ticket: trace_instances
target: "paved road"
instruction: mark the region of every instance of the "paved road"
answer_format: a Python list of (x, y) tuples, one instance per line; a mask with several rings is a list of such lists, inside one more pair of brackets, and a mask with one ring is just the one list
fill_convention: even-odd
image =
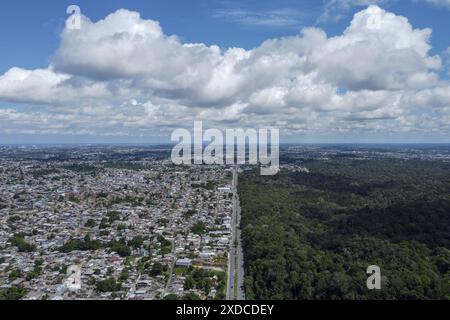
[(174, 259), (170, 265), (169, 268), (169, 277), (163, 290), (162, 297), (164, 298), (166, 294), (169, 290), (170, 286), (172, 282), (173, 276), (173, 270), (175, 266), (176, 262), (175, 245), (175, 239), (174, 239), (170, 242), (172, 242), (172, 254), (174, 255)]
[(237, 300), (245, 300), (244, 283), (244, 259), (243, 252), (241, 244), (241, 232), (240, 227), (241, 211), (239, 201), (239, 199), (237, 199), (238, 204), (237, 205), (237, 219), (238, 227), (236, 232), (237, 232), (238, 245), (236, 249), (237, 261), (237, 282), (238, 286), (237, 295)]
[(232, 212), (231, 227), (232, 234), (229, 252), (228, 269), (228, 276), (226, 296), (226, 300), (235, 300), (234, 294), (235, 278), (234, 279), (235, 273), (235, 246), (234, 248), (236, 233), (236, 213), (237, 215), (236, 206), (236, 195), (237, 173), (237, 169), (236, 166), (233, 170), (232, 186), (233, 198)]
[[(243, 254), (241, 246), (240, 232), (239, 228), (240, 218), (240, 211), (239, 198), (237, 193), (238, 179), (237, 165), (233, 170), (233, 180), (232, 184), (233, 200), (233, 207), (231, 229), (232, 227), (232, 237), (230, 245), (230, 249), (228, 271), (228, 280), (226, 298), (228, 300), (245, 300), (245, 295), (243, 289), (244, 272), (243, 265)], [(235, 291), (236, 281), (237, 279), (237, 287)]]

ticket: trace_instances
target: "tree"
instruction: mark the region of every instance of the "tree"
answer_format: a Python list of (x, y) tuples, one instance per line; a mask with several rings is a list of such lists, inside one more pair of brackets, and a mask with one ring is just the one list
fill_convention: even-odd
[(72, 239), (67, 242), (62, 246), (59, 249), (60, 252), (68, 253), (74, 251), (94, 251), (99, 249), (102, 247), (102, 243), (100, 241), (96, 240), (91, 240), (89, 235), (86, 235), (83, 240), (76, 239)]
[[(450, 188), (450, 165), (431, 161), (362, 160), (332, 159), (328, 161), (312, 160), (301, 164), (310, 168), (310, 173), (282, 171), (275, 177), (262, 177), (254, 172), (245, 172), (240, 176), (239, 193), (242, 210), (241, 223), (245, 261), (245, 288), (248, 299), (444, 299), (449, 296), (450, 286), (448, 275), (450, 256), (446, 250), (450, 243), (450, 200), (447, 193)], [(382, 274), (388, 275), (388, 284), (382, 276), (382, 290), (367, 290), (365, 272), (368, 266), (374, 264), (382, 266)]]
[(131, 240), (128, 242), (128, 245), (132, 247), (134, 249), (138, 249), (143, 246), (144, 239), (141, 235), (137, 235), (139, 236), (136, 236)]
[(117, 282), (114, 278), (110, 277), (105, 280), (96, 282), (96, 290), (100, 292), (113, 292), (120, 291), (122, 286), (121, 285), (121, 284)]
[(110, 246), (111, 251), (116, 252), (119, 256), (123, 257), (127, 257), (131, 255), (131, 250), (127, 245), (124, 240), (123, 240), (116, 242), (117, 241), (112, 241), (109, 246)]
[(129, 272), (127, 270), (123, 270), (119, 278), (120, 281), (124, 281), (128, 280), (129, 276)]
[(193, 226), (191, 230), (194, 234), (201, 235), (205, 233), (206, 231), (206, 226), (204, 222), (200, 221), (201, 222), (198, 222)]
[(21, 278), (23, 276), (23, 272), (21, 270), (17, 269), (12, 269), (14, 270), (11, 270), (8, 276), (9, 280), (12, 281), (16, 279)]
[(91, 219), (88, 219), (88, 220), (85, 224), (86, 227), (92, 228), (96, 227), (96, 223), (95, 220)]
[(28, 243), (28, 242), (25, 241), (24, 236), (25, 235), (19, 234), (15, 234), (15, 235), (9, 238), (9, 241), (12, 245), (17, 247), (20, 253), (21, 252), (33, 252), (36, 250), (36, 246)]
[(182, 300), (201, 300), (201, 299), (197, 294), (193, 293), (189, 293), (185, 295), (182, 298)]
[(161, 275), (164, 271), (164, 266), (159, 262), (155, 262), (152, 267), (149, 274), (151, 275), (149, 276), (155, 277)]
[(21, 287), (14, 286), (8, 287), (10, 288), (0, 290), (0, 300), (19, 300), (24, 297), (28, 293), (26, 289)]
[(188, 275), (185, 280), (184, 287), (185, 290), (190, 290), (194, 288), (195, 288), (196, 284), (194, 278), (192, 276)]

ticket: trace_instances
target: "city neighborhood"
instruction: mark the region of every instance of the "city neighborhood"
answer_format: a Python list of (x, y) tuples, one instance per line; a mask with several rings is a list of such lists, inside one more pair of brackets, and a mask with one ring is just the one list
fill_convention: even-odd
[(150, 158), (138, 161), (130, 161), (124, 156), (112, 161), (99, 161), (106, 156), (97, 150), (91, 150), (82, 162), (73, 154), (67, 162), (43, 159), (0, 160), (0, 288), (28, 300), (100, 299), (224, 299), (226, 295), (228, 259), (232, 234), (232, 176), (231, 169), (224, 166), (175, 166), (167, 159)]

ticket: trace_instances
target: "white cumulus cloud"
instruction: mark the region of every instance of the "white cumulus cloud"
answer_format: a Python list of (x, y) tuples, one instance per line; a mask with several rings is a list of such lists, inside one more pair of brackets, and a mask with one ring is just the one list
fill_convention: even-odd
[[(354, 15), (350, 24), (341, 35), (330, 37), (321, 28), (305, 28), (298, 35), (267, 40), (254, 49), (232, 48), (224, 49), (199, 43), (183, 43), (177, 36), (166, 35), (157, 21), (143, 19), (138, 13), (122, 9), (95, 23), (84, 16), (81, 30), (66, 29), (62, 32), (60, 45), (47, 69), (26, 70), (14, 66), (0, 78), (1, 124), (4, 132), (60, 132), (75, 134), (79, 132), (101, 135), (119, 134), (140, 136), (179, 126), (190, 126), (194, 119), (203, 120), (211, 125), (269, 126), (278, 125), (288, 134), (312, 132), (318, 134), (367, 131), (375, 134), (386, 131), (414, 131), (413, 123), (420, 122), (420, 115), (429, 117), (428, 124), (447, 130), (439, 119), (448, 119), (450, 107), (449, 84), (439, 79), (438, 72), (442, 67), (441, 57), (430, 55), (432, 29), (418, 29), (413, 27), (407, 18), (387, 12), (374, 4)], [(32, 113), (12, 109), (8, 103), (24, 103), (36, 105)], [(358, 1), (362, 6), (374, 1)]]

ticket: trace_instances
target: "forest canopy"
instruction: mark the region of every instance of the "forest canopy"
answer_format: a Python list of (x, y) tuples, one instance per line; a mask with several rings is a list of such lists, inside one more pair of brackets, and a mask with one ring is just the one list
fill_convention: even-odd
[[(245, 286), (247, 298), (252, 299), (450, 299), (450, 165), (436, 161), (402, 160), (389, 159), (371, 160), (333, 159), (327, 161), (311, 160), (302, 163), (310, 172), (295, 172), (283, 170), (275, 177), (260, 176), (257, 171), (247, 171), (239, 177), (239, 192), (242, 210), (242, 229), (245, 264)], [(367, 275), (366, 270), (369, 265), (377, 265), (381, 268), (382, 290), (368, 290), (366, 286)]]

